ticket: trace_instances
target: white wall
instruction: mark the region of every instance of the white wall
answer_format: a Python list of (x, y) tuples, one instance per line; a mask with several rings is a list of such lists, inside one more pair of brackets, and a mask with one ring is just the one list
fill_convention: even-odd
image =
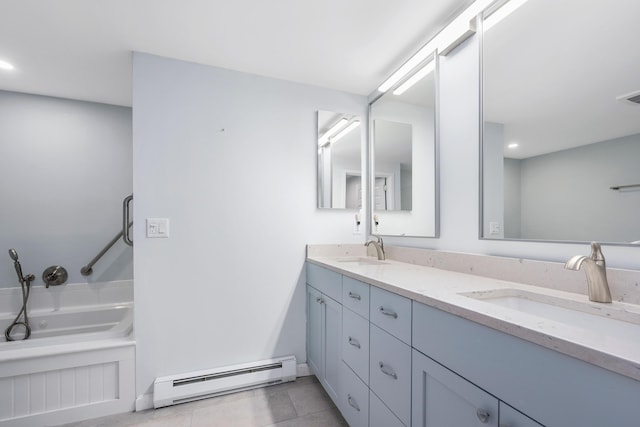
[(79, 272), (122, 228), (122, 199), (132, 192), (132, 163), (131, 108), (4, 91), (0, 91), (0, 193), (3, 199), (0, 215), (0, 287), (18, 286), (18, 281), (7, 251), (12, 247), (18, 251), (24, 274), (36, 275), (35, 285), (42, 285), (42, 271), (52, 265), (61, 265), (67, 269), (69, 276), (68, 283), (80, 283), (132, 279), (132, 249), (120, 241), (95, 265), (93, 275), (84, 278)]
[(305, 282), (303, 269), (306, 243), (364, 242), (364, 235), (352, 236), (354, 212), (316, 209), (316, 110), (330, 110), (367, 117), (367, 102), (365, 97), (221, 69), (136, 53), (133, 74), (135, 222), (141, 225), (147, 217), (165, 217), (171, 219), (169, 239), (146, 239), (143, 226), (135, 227), (135, 285), (137, 353), (137, 394), (148, 393), (155, 377), (281, 355), (295, 354), (300, 364), (305, 362)]
[(504, 235), (508, 238), (521, 238), (521, 160), (505, 158), (504, 161)]
[[(441, 234), (439, 239), (390, 237), (385, 239), (385, 243), (471, 253), (497, 255), (564, 262), (574, 254), (588, 254), (590, 250), (587, 244), (568, 244), (479, 240), (479, 133), (480, 129), (479, 94), (479, 39), (477, 34), (446, 56), (441, 58), (440, 67), (440, 204)], [(640, 269), (640, 247), (605, 246), (603, 250), (609, 267)]]
[[(483, 181), (485, 186), (483, 202), (483, 235), (492, 238), (500, 238), (504, 237), (505, 222), (504, 215), (505, 208), (504, 199), (505, 182), (503, 152), (504, 150), (504, 125), (499, 123), (485, 122), (483, 136)], [(490, 223), (498, 223), (499, 231), (491, 233)]]

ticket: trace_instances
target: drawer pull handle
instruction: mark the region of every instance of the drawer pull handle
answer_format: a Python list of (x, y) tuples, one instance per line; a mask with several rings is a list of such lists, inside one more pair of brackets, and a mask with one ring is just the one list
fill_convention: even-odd
[(486, 411), (482, 409), (477, 409), (476, 413), (478, 420), (482, 423), (488, 423), (490, 416), (490, 414)]
[(361, 300), (361, 296), (358, 294), (352, 293), (354, 292), (349, 292), (349, 297), (357, 300)]
[(359, 349), (361, 348), (361, 346), (359, 342), (351, 337), (348, 337), (348, 343), (353, 346)]
[(355, 409), (359, 412), (360, 410), (359, 406), (358, 406), (356, 401), (352, 397), (349, 393), (347, 397), (347, 398), (349, 405)]
[(379, 367), (380, 369), (384, 374), (389, 376), (396, 380), (398, 379), (397, 375), (392, 369), (385, 365), (384, 364), (383, 362), (379, 362)]
[(382, 306), (381, 307), (380, 305), (379, 310), (383, 315), (391, 317), (395, 319), (399, 318), (398, 317), (397, 313), (387, 310)]

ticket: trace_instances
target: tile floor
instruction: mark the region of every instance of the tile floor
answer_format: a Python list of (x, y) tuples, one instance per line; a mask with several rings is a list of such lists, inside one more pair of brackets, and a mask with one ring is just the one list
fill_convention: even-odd
[(156, 427), (299, 427), (347, 427), (348, 425), (320, 384), (314, 376), (300, 377), (294, 382), (257, 389), (158, 409), (110, 416), (64, 425), (68, 427), (126, 427), (133, 426)]

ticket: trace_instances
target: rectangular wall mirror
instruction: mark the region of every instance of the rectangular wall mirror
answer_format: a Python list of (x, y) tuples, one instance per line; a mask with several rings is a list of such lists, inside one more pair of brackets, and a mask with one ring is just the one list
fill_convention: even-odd
[(318, 174), (317, 182), (318, 208), (333, 208), (358, 210), (362, 209), (363, 192), (361, 147), (362, 143), (361, 134), (361, 119), (354, 115), (319, 110), (317, 114)]
[[(640, 14), (640, 2), (621, 1), (599, 2), (541, 0), (529, 1), (513, 0), (483, 19), (483, 62), (482, 207), (482, 238), (554, 241), (596, 241), (621, 244), (640, 244), (640, 235), (640, 51), (633, 45), (640, 37), (637, 19)], [(506, 16), (505, 11), (517, 4), (521, 5)]]
[(404, 236), (436, 237), (438, 233), (437, 200), (436, 180), (437, 176), (436, 165), (437, 140), (436, 135), (436, 56), (432, 55), (418, 70), (372, 103), (370, 108), (371, 134), (370, 146), (372, 162), (371, 184), (372, 192), (371, 197), (373, 210), (372, 229), (373, 234)]

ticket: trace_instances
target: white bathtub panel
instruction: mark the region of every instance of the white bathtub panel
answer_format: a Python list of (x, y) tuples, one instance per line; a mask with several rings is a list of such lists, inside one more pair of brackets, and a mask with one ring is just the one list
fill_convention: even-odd
[(103, 381), (104, 377), (103, 372), (102, 365), (94, 365), (89, 368), (90, 372), (89, 379), (89, 394), (90, 392), (89, 401), (92, 403), (99, 402), (103, 400)]
[(118, 396), (118, 371), (116, 363), (103, 364), (103, 399), (106, 400), (116, 399)]
[(65, 408), (73, 406), (76, 404), (75, 399), (76, 399), (75, 386), (75, 369), (64, 369), (60, 371), (60, 408)]
[(0, 415), (0, 419), (5, 416), (1, 414), (8, 414), (7, 416), (13, 416), (13, 390), (12, 383), (11, 379), (0, 378)]
[(74, 369), (75, 375), (75, 403), (80, 405), (89, 403), (89, 368), (85, 366), (82, 366)]
[(47, 372), (45, 375), (45, 406), (46, 410), (52, 410), (60, 408), (60, 371), (56, 371), (52, 372)]
[(37, 413), (45, 411), (45, 373), (36, 373), (29, 376), (29, 389), (30, 393), (29, 400), (29, 413)]
[(20, 416), (25, 415), (29, 413), (29, 401), (30, 385), (28, 376), (22, 376), (14, 378), (13, 385), (13, 393), (14, 397), (13, 408), (15, 416)]

